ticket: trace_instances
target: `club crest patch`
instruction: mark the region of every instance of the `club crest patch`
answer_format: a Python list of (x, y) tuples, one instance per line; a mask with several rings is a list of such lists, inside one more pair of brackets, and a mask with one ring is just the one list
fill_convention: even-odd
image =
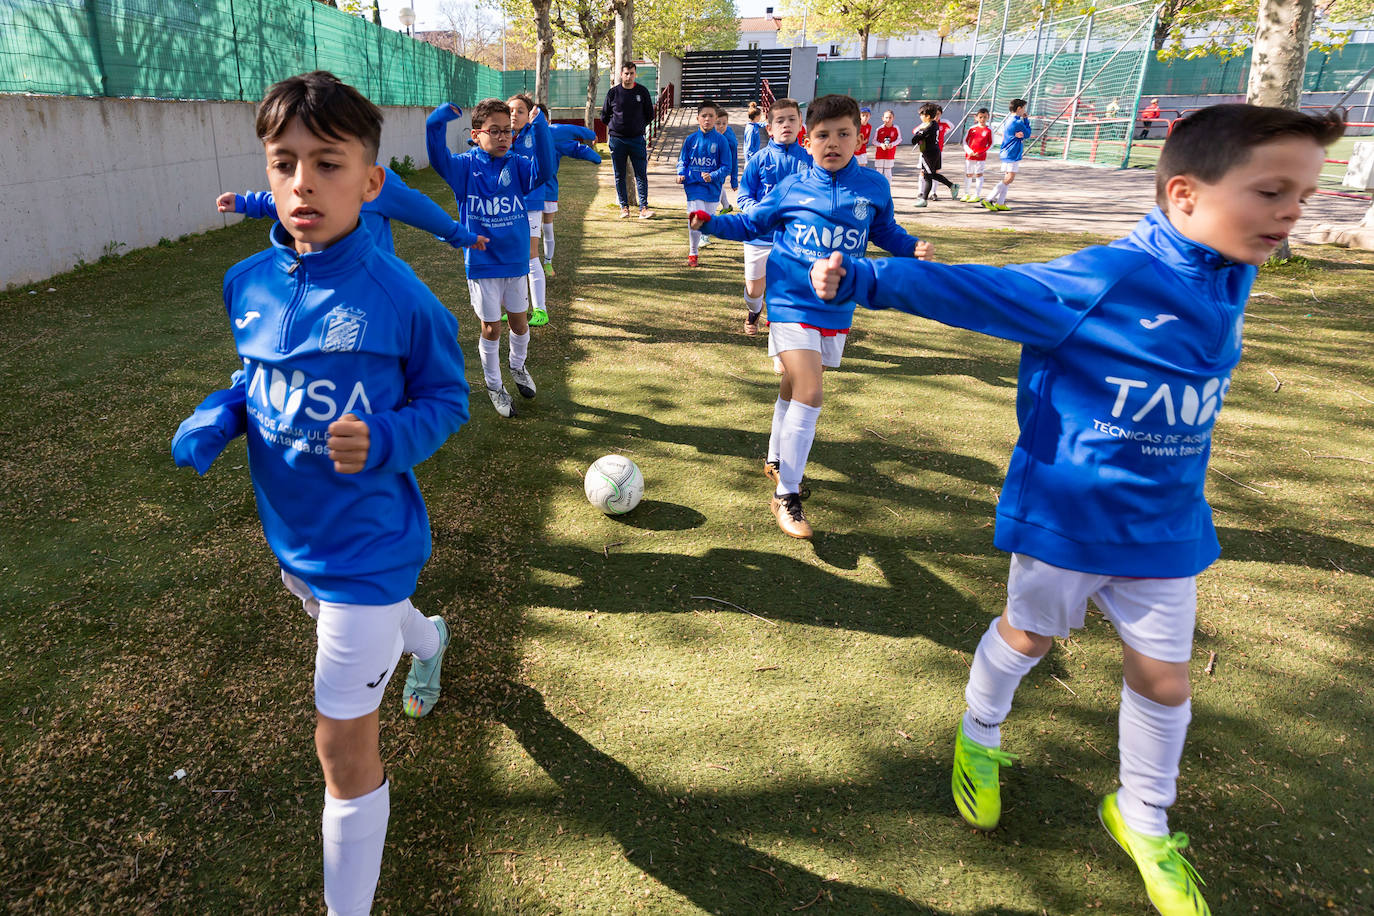
[(503, 187), (508, 186), (511, 182), (511, 178), (508, 164), (500, 172), (498, 180), (498, 184)]
[(863, 197), (857, 197), (853, 205), (853, 213), (856, 218), (860, 220), (867, 220), (871, 205), (870, 201)]
[(325, 352), (348, 352), (360, 350), (367, 322), (363, 311), (343, 306), (338, 306), (327, 314), (324, 320), (321, 338), (321, 350)]

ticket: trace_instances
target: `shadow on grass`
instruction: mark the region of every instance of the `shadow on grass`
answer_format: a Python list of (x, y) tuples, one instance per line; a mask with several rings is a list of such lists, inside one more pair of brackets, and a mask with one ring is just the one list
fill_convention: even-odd
[(706, 522), (706, 516), (693, 508), (673, 503), (655, 500), (643, 500), (632, 513), (609, 517), (614, 521), (627, 527), (648, 531), (681, 531), (699, 528)]

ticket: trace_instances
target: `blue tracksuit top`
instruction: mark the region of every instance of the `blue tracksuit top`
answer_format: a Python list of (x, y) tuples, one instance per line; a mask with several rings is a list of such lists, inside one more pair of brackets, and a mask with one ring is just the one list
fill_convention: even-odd
[[(713, 129), (707, 133), (697, 129), (685, 139), (679, 155), (677, 174), (686, 178), (683, 185), (687, 200), (704, 200), (714, 202), (719, 198), (725, 178), (731, 174), (731, 157), (726, 139)], [(710, 176), (710, 182), (701, 180), (703, 172)]]
[[(371, 233), (377, 248), (394, 255), (394, 241), (390, 224), (393, 219), (431, 233), (456, 248), (462, 248), (476, 241), (476, 235), (469, 232), (426, 195), (410, 187), (392, 170), (384, 167), (386, 176), (382, 189), (377, 198), (362, 205), (361, 218)], [(269, 191), (248, 191), (235, 197), (235, 211), (249, 218), (277, 218), (273, 194)]]
[(529, 234), (525, 196), (550, 178), (554, 170), (553, 146), (543, 112), (537, 112), (531, 123), (535, 154), (531, 159), (510, 153), (494, 159), (476, 146), (461, 154), (451, 154), (446, 145), (447, 124), (458, 117), (449, 104), (443, 104), (428, 116), (426, 129), (427, 152), (432, 166), (454, 191), (460, 221), (469, 231), (490, 239), (485, 250), (464, 249), (466, 272), (469, 279), (522, 276), (529, 272)]
[[(1008, 116), (1003, 125), (1003, 135), (1000, 145), (1000, 159), (1004, 161), (1020, 161), (1024, 155), (1024, 142), (1030, 138), (1032, 134), (1031, 124), (1027, 117)], [(1019, 132), (1024, 133), (1024, 138), (1018, 138), (1014, 135)]]
[[(535, 134), (534, 122), (532, 119), (513, 139), (508, 155), (514, 154), (533, 160), (535, 156), (535, 146), (537, 141)], [(543, 205), (546, 199), (547, 182), (534, 187), (525, 197), (526, 209), (531, 212), (542, 213)], [(557, 168), (557, 157), (555, 152), (548, 180), (554, 180)], [(550, 144), (554, 142), (550, 132)], [(546, 129), (550, 126), (545, 121)]]
[[(320, 600), (362, 604), (390, 604), (410, 597), (431, 548), (429, 521), (413, 470), (468, 419), (468, 391), (454, 317), (400, 259), (379, 250), (365, 225), (321, 252), (298, 255), (281, 223), (272, 224), (270, 248), (231, 267), (224, 279), (224, 302), (242, 367), (233, 390), (213, 394), (197, 412), (203, 426), (179, 429), (174, 455), (196, 436), (231, 435), (245, 423), (251, 475), (263, 531), (282, 568), (304, 580)], [(327, 453), (328, 425), (351, 411), (369, 426), (370, 446), (365, 469), (358, 474), (338, 474)]]
[(725, 131), (720, 135), (725, 139), (730, 150), (730, 179), (732, 188), (738, 189), (739, 165), (739, 143), (737, 134), (732, 126), (727, 126)]
[(745, 158), (746, 162), (764, 146), (764, 139), (762, 125), (758, 122), (752, 121), (747, 124), (745, 132)]
[(853, 158), (843, 169), (833, 173), (817, 165), (784, 178), (775, 188), (743, 214), (711, 217), (702, 230), (720, 237), (739, 241), (774, 238), (766, 266), (767, 300), (770, 322), (801, 322), (825, 329), (849, 329), (854, 309), (852, 299), (821, 300), (815, 293), (808, 274), (813, 262), (836, 251), (862, 257), (871, 238), (877, 245), (898, 256), (911, 257), (918, 241), (895, 222), (890, 187), (886, 179), (875, 170), (862, 167)]
[(1221, 553), (1204, 490), (1213, 429), (1241, 352), (1244, 307), (1257, 272), (1183, 236), (1157, 207), (1126, 238), (1045, 263), (1007, 266), (941, 265), (895, 259), (847, 261), (840, 292), (874, 308), (893, 308), (1022, 343), (1017, 402), (1019, 433), (997, 509), (995, 543), (1000, 549), (1027, 554), (1057, 566), (1090, 573), (1147, 578), (1187, 577), (1206, 569)]
[(559, 200), (558, 173), (562, 158), (574, 158), (598, 164), (602, 162), (602, 158), (593, 147), (586, 144), (595, 142), (595, 132), (583, 126), (566, 124), (550, 124), (549, 128), (553, 139), (556, 156), (553, 175), (546, 186), (545, 197), (546, 201), (555, 202)]
[[(812, 159), (808, 151), (797, 142), (784, 146), (771, 139), (767, 146), (748, 159), (743, 171), (737, 203), (741, 211), (746, 212), (752, 208), (785, 178), (792, 174), (812, 167)], [(772, 244), (771, 237), (765, 241), (745, 242), (764, 246)]]

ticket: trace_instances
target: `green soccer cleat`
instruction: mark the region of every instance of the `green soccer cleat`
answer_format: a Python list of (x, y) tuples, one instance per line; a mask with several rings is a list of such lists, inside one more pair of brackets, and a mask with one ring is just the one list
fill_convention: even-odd
[(554, 267), (551, 261), (545, 260), (541, 262), (543, 271), (547, 278), (553, 279), (556, 276)]
[(1210, 910), (1198, 887), (1205, 884), (1191, 864), (1180, 853), (1189, 844), (1186, 834), (1179, 832), (1164, 836), (1151, 836), (1137, 832), (1125, 824), (1118, 807), (1116, 792), (1103, 798), (1098, 810), (1100, 820), (1109, 833), (1135, 863), (1144, 882), (1149, 899), (1162, 916), (1210, 916)]
[(427, 618), (438, 628), (441, 644), (439, 649), (431, 659), (422, 661), (413, 657), (403, 692), (403, 711), (408, 717), (421, 718), (428, 714), (437, 702), (440, 694), (440, 675), (442, 660), (450, 641), (449, 631), (445, 622), (439, 615)]
[(989, 211), (996, 211), (997, 205), (985, 198), (978, 201), (982, 206)]
[(959, 185), (956, 183), (951, 185), (950, 191), (951, 195), (951, 199), (959, 199)]
[(534, 308), (528, 322), (531, 327), (541, 327), (549, 324), (549, 316), (547, 310)]
[(993, 209), (999, 212), (1006, 212), (1012, 210), (1009, 206), (1001, 203), (993, 204)]
[(981, 830), (993, 830), (998, 826), (1001, 814), (999, 775), (1000, 767), (1011, 765), (1016, 759), (1015, 755), (979, 744), (964, 736), (961, 719), (957, 732), (951, 785), (956, 806), (963, 817), (971, 826)]

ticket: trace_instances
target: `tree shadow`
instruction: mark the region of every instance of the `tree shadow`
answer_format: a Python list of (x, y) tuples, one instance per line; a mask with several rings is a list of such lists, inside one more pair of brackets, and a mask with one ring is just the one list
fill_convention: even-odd
[(1340, 571), (1368, 577), (1374, 574), (1374, 549), (1342, 539), (1285, 526), (1259, 530), (1218, 526), (1217, 533), (1222, 545), (1222, 559), (1292, 565), (1330, 571)]

